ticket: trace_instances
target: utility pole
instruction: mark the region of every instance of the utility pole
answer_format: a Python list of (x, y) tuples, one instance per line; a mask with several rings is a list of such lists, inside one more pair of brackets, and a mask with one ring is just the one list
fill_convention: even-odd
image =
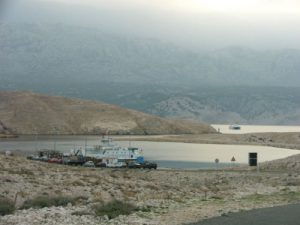
[(87, 135), (85, 138), (85, 146), (84, 151), (85, 151), (84, 155), (86, 156), (87, 144)]
[(217, 171), (218, 169), (219, 159), (217, 157), (215, 160), (216, 168)]
[(35, 152), (37, 152), (37, 137), (38, 133), (37, 135), (37, 129), (36, 128), (34, 129), (35, 135)]
[(56, 151), (56, 146), (57, 142), (56, 144), (56, 138), (57, 132), (55, 126), (53, 128), (54, 133), (53, 131), (54, 135), (54, 151)]

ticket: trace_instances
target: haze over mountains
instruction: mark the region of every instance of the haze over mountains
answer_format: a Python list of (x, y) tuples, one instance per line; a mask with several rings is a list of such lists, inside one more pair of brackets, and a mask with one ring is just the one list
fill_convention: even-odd
[(0, 28), (1, 66), (2, 70), (1, 77), (6, 77), (12, 84), (19, 79), (29, 78), (38, 81), (45, 82), (48, 78), (51, 82), (71, 79), (82, 82), (85, 77), (90, 81), (103, 82), (123, 82), (140, 84), (144, 83), (194, 86), (198, 85), (228, 85), (283, 86), (300, 86), (300, 50), (293, 49), (258, 51), (240, 47), (231, 47), (204, 53), (187, 50), (156, 40), (127, 38), (106, 33), (93, 29), (61, 25), (31, 24), (14, 25), (8, 24), (1, 24)]
[(300, 50), (294, 49), (270, 50), (256, 50), (240, 47), (232, 47), (211, 51), (193, 51), (154, 39), (124, 37), (120, 35), (114, 35), (100, 30), (59, 24), (24, 24), (0, 23), (0, 90), (19, 90), (27, 89), (45, 93), (99, 100), (167, 117), (177, 117), (192, 118), (211, 123), (228, 123), (293, 124), (300, 122), (300, 103), (299, 99), (300, 91)]

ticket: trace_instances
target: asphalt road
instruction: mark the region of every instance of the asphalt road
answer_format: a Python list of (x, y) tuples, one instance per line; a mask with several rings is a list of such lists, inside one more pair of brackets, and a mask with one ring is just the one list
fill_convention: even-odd
[(291, 204), (293, 205), (282, 206), (270, 208), (260, 209), (229, 214), (223, 216), (210, 219), (202, 221), (198, 223), (192, 225), (300, 225), (300, 204)]

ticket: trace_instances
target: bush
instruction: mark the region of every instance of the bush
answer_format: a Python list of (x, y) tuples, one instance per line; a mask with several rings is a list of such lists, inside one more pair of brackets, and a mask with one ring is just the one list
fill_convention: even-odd
[(13, 202), (10, 200), (6, 198), (0, 197), (0, 215), (3, 216), (8, 214), (12, 214), (15, 210), (15, 206)]
[(109, 219), (115, 218), (116, 217), (120, 215), (128, 215), (137, 210), (137, 207), (132, 204), (119, 201), (115, 200), (116, 201), (113, 201), (104, 205), (96, 205), (95, 210), (96, 215), (98, 216), (102, 216), (107, 215)]
[(38, 196), (38, 197), (28, 200), (25, 201), (22, 207), (22, 209), (35, 208), (41, 208), (55, 206), (65, 206), (69, 203), (70, 203), (74, 204), (75, 200), (76, 199), (68, 197), (62, 196), (57, 196), (53, 197), (49, 196)]

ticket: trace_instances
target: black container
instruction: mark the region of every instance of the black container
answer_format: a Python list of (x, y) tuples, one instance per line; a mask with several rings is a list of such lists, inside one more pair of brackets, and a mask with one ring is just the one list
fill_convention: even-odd
[(249, 166), (257, 166), (257, 153), (249, 153)]

